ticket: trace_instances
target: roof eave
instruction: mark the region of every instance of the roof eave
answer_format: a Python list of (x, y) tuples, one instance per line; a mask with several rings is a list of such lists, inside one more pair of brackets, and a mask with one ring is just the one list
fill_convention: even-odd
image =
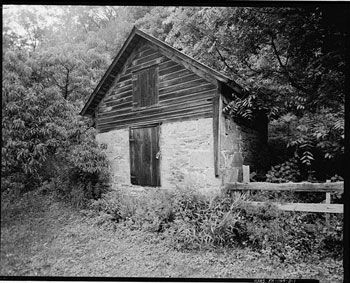
[(216, 79), (220, 81), (225, 83), (229, 83), (231, 80), (230, 78), (211, 68), (205, 65), (194, 58), (179, 51), (173, 47), (166, 43), (138, 29), (137, 28), (135, 33), (149, 40), (150, 41), (167, 49), (169, 48), (179, 57), (185, 60), (186, 60), (190, 59), (192, 64), (198, 68), (207, 71)]
[(90, 116), (92, 115), (86, 115), (85, 113), (86, 111), (89, 107), (94, 98), (100, 89), (104, 82), (110, 74), (113, 69), (126, 49), (130, 42), (133, 38), (137, 30), (135, 26), (134, 26), (131, 31), (128, 37), (119, 51), (117, 55), (107, 70), (94, 90), (85, 104), (79, 115), (83, 115)]

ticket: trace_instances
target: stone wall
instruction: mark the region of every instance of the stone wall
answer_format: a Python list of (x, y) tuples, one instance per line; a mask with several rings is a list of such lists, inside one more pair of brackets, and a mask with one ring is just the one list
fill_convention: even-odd
[(206, 119), (189, 120), (181, 122), (163, 123), (161, 127), (161, 133), (160, 146), (162, 154), (161, 161), (161, 181), (162, 187), (193, 186), (204, 192), (213, 191), (218, 191), (221, 183), (219, 178), (215, 178), (214, 167), (213, 129), (213, 118), (204, 118)]
[(223, 115), (220, 122), (220, 170), (222, 178), (222, 183), (231, 182), (237, 182), (242, 180), (242, 172), (241, 167), (244, 161), (243, 158), (244, 145), (242, 141), (242, 134), (239, 126), (234, 123), (232, 119)]
[(114, 130), (109, 132), (103, 133), (99, 133), (96, 138), (99, 143), (103, 143), (107, 144), (107, 148), (106, 153), (110, 162), (112, 173), (112, 185), (123, 184), (130, 185), (130, 166), (129, 143), (129, 129), (121, 129), (119, 130)]
[(235, 123), (231, 117), (222, 116), (220, 134), (221, 142), (221, 170), (223, 178), (223, 182), (241, 182), (243, 178), (242, 173), (242, 165), (250, 165), (250, 172), (257, 172), (259, 175), (266, 167), (268, 162), (266, 154), (267, 154), (267, 124), (262, 118), (259, 125), (249, 126)]
[[(220, 173), (220, 177), (215, 177), (214, 168), (213, 125), (213, 118), (207, 118), (177, 122), (169, 122), (161, 124), (160, 129), (160, 143), (161, 157), (160, 164), (161, 186), (163, 188), (169, 189), (177, 187), (191, 186), (196, 188), (205, 193), (217, 193), (224, 182), (231, 182), (242, 181), (242, 172), (241, 168), (242, 164), (251, 165), (254, 155), (250, 153), (250, 147), (255, 147), (254, 143), (258, 138), (255, 132), (244, 129), (233, 122), (230, 118), (222, 116), (220, 123), (220, 154), (219, 159)], [(129, 132), (128, 128), (98, 134), (97, 137), (98, 142), (107, 144), (107, 154), (110, 161), (113, 174), (113, 185), (141, 188), (136, 186), (131, 186), (130, 179)]]
[[(160, 128), (160, 139), (161, 161), (160, 167), (161, 185), (164, 188), (174, 188), (177, 186), (192, 186), (204, 192), (213, 191), (218, 191), (221, 183), (219, 178), (215, 178), (214, 171), (213, 134), (212, 118), (190, 120), (179, 122), (163, 123)], [(106, 153), (110, 161), (113, 174), (113, 185), (123, 186), (128, 185), (131, 189), (138, 186), (131, 186), (130, 179), (129, 133), (129, 129), (122, 129), (120, 130), (115, 130), (105, 133), (98, 133), (97, 138), (98, 142), (107, 144), (107, 148)]]

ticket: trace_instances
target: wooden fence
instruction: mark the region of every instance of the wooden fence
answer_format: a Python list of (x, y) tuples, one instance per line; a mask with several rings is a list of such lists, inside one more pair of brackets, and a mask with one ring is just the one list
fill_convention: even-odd
[[(235, 191), (271, 191), (308, 192), (326, 193), (325, 203), (287, 203), (283, 204), (279, 203), (274, 203), (278, 208), (287, 211), (317, 212), (328, 213), (343, 213), (343, 204), (331, 204), (331, 193), (344, 193), (344, 182), (332, 182), (328, 181), (325, 183), (312, 183), (308, 182), (292, 183), (285, 183), (249, 182), (249, 166), (243, 166), (243, 183), (228, 183), (224, 184), (224, 193), (227, 193)], [(260, 205), (265, 203), (263, 202), (255, 202), (249, 201), (248, 203), (255, 205)]]

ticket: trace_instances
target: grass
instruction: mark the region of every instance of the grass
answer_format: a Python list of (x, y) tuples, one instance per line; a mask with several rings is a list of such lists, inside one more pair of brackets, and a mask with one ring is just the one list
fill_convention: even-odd
[(181, 252), (170, 249), (166, 238), (159, 234), (130, 229), (121, 224), (106, 227), (98, 225), (97, 219), (77, 211), (65, 204), (39, 193), (31, 193), (21, 198), (14, 204), (9, 204), (2, 201), (1, 212), (1, 276), (63, 276), (116, 277), (154, 277), (237, 278), (307, 278), (318, 279), (322, 282), (343, 282), (342, 262), (330, 259), (315, 260), (311, 262), (300, 262), (295, 264), (281, 263), (262, 254), (245, 249), (223, 249), (215, 251)]

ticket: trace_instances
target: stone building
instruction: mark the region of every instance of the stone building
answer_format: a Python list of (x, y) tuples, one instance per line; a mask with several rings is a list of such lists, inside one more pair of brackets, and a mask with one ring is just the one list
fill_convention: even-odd
[(229, 117), (225, 117), (222, 110), (232, 97), (232, 93), (240, 94), (241, 90), (239, 86), (227, 77), (140, 30), (133, 28), (125, 43), (86, 103), (80, 114), (93, 118), (98, 131), (97, 140), (107, 145), (107, 150), (113, 173), (113, 182), (117, 184), (171, 188), (171, 187), (191, 185), (204, 190), (218, 190), (223, 182), (239, 180), (239, 169), (244, 162), (249, 164), (249, 149), (259, 143), (259, 132), (253, 129), (244, 130)]

